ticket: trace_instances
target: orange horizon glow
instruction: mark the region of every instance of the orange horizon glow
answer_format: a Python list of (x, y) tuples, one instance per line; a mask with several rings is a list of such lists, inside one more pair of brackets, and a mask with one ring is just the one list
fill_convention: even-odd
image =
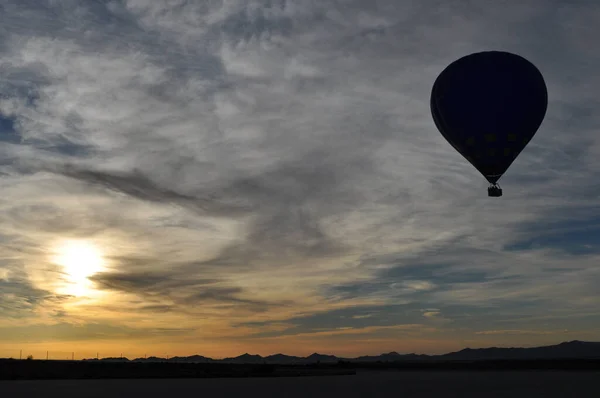
[(351, 358), (368, 355), (378, 355), (394, 351), (403, 354), (416, 354), (437, 355), (457, 351), (466, 348), (513, 347), (531, 347), (557, 344), (569, 340), (554, 337), (538, 342), (532, 340), (518, 339), (500, 344), (491, 339), (468, 340), (450, 339), (418, 339), (399, 342), (392, 339), (367, 340), (348, 342), (322, 341), (324, 342), (289, 339), (285, 342), (265, 341), (250, 343), (227, 342), (220, 346), (213, 344), (178, 344), (155, 342), (142, 343), (138, 342), (101, 342), (83, 344), (79, 342), (19, 344), (0, 344), (0, 357), (7, 357), (17, 358), (21, 349), (23, 358), (30, 354), (36, 359), (45, 359), (48, 350), (50, 359), (65, 359), (72, 356), (76, 359), (86, 359), (115, 357), (124, 357), (130, 359), (149, 357), (183, 357), (199, 355), (215, 359), (234, 357), (247, 353), (254, 355), (267, 356), (277, 354), (304, 357), (316, 353), (344, 358)]

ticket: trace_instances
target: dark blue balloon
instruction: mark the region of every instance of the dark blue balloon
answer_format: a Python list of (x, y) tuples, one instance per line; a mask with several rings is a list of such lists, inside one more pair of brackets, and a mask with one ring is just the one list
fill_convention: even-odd
[(434, 122), (445, 139), (475, 167), (491, 184), (495, 184), (533, 137), (540, 126), (546, 114), (548, 98), (547, 89), (542, 74), (533, 64), (521, 56), (506, 52), (494, 51), (486, 51), (465, 56), (455, 61), (443, 70), (433, 85), (430, 104)]

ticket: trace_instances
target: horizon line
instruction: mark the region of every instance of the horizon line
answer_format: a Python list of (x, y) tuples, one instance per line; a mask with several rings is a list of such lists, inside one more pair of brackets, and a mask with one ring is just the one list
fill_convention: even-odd
[[(291, 355), (280, 352), (266, 355), (256, 354), (245, 352), (236, 356), (220, 357), (211, 357), (200, 354), (183, 355), (167, 355), (164, 357), (153, 355), (138, 356), (131, 359), (127, 355), (100, 357), (98, 352), (97, 357), (84, 357), (80, 359), (74, 359), (75, 351), (71, 352), (73, 359), (60, 359), (45, 357), (47, 358), (31, 358), (35, 360), (81, 361), (85, 360), (90, 361), (108, 359), (119, 359), (131, 361), (153, 358), (171, 360), (174, 358), (188, 358), (197, 356), (216, 361), (220, 361), (239, 358), (243, 356), (250, 356), (264, 358), (280, 355), (301, 359), (306, 359), (314, 355), (334, 357), (343, 360), (345, 359), (350, 360), (366, 357), (375, 357), (392, 354), (396, 354), (402, 356), (414, 355), (419, 356), (435, 357), (447, 355), (471, 349), (474, 350), (499, 349), (531, 349), (553, 347), (568, 344), (578, 343), (593, 344), (600, 344), (600, 342), (580, 340), (575, 339), (553, 344), (533, 346), (492, 346), (475, 348), (465, 347), (456, 351), (452, 351), (440, 354), (423, 354), (414, 352), (402, 353), (395, 351), (383, 352), (379, 354), (369, 354), (350, 357), (351, 356), (339, 356), (335, 354), (326, 354), (314, 352), (305, 356)], [(0, 359), (18, 359), (11, 357), (0, 357)], [(17, 360), (28, 360), (23, 355)]]

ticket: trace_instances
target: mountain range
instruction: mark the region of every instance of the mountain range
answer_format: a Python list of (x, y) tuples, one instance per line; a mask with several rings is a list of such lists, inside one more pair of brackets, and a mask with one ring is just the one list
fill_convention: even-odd
[(167, 362), (190, 363), (223, 363), (246, 364), (276, 364), (281, 365), (321, 363), (336, 363), (341, 361), (355, 363), (391, 362), (404, 361), (467, 361), (490, 360), (525, 360), (548, 359), (600, 359), (600, 342), (585, 342), (576, 340), (555, 345), (527, 348), (505, 348), (497, 347), (473, 349), (467, 348), (460, 351), (440, 355), (410, 354), (403, 354), (392, 352), (374, 356), (362, 356), (354, 358), (346, 358), (329, 355), (314, 353), (306, 357), (291, 356), (283, 354), (276, 354), (264, 357), (246, 353), (240, 356), (221, 359), (214, 359), (198, 355), (183, 357), (162, 358), (158, 357), (138, 358), (131, 360), (124, 358), (103, 358), (99, 361), (131, 362)]

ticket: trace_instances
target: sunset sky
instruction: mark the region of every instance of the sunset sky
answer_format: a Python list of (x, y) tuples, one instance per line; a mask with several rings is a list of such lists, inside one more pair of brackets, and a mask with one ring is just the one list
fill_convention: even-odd
[[(547, 345), (569, 340), (600, 340), (600, 1), (468, 1), (266, 0), (262, 1), (106, 0), (0, 0), (0, 358), (23, 354), (84, 357), (198, 354), (218, 358), (246, 353), (308, 355), (314, 352), (350, 356), (388, 352), (444, 353), (466, 347)], [(549, 95), (548, 114), (538, 133), (501, 180), (503, 198), (488, 198), (486, 180), (442, 138), (431, 118), (429, 99), (434, 79), (452, 60), (482, 49), (512, 51), (534, 62), (545, 77)]]

